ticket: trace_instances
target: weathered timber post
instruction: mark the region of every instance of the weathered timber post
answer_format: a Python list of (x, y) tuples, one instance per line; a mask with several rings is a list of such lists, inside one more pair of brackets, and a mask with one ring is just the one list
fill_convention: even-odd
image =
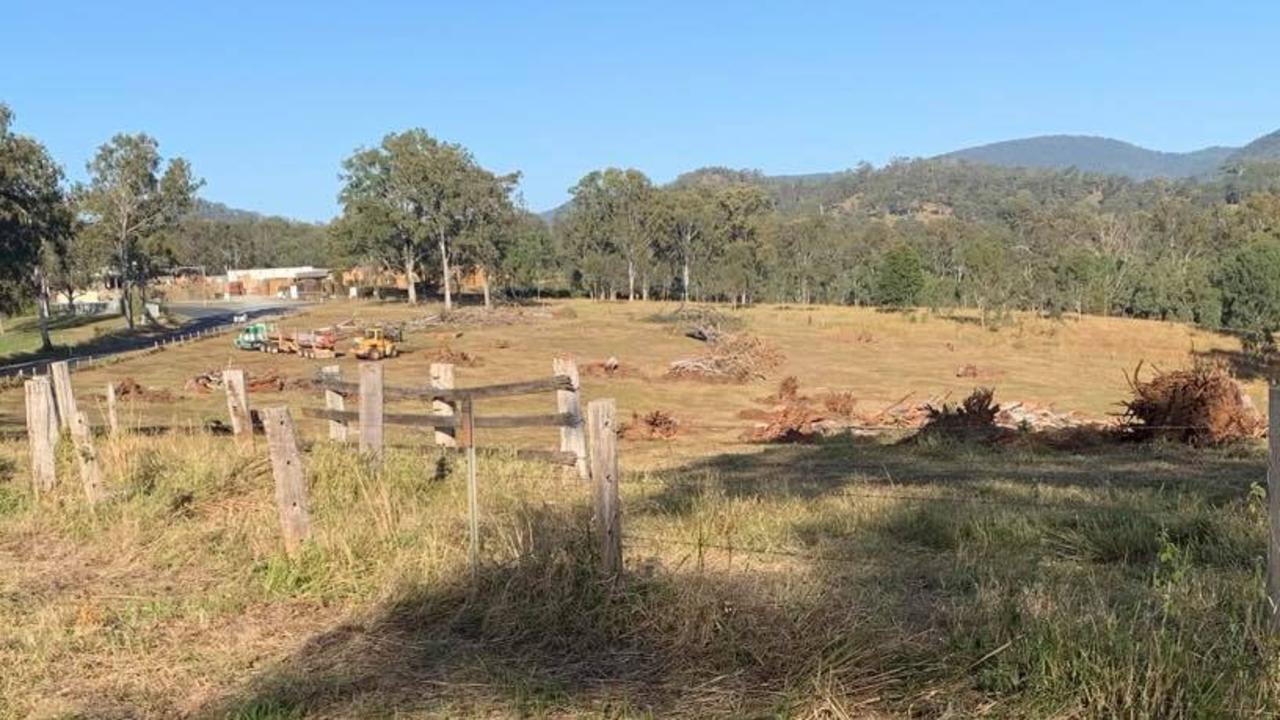
[(54, 397), (57, 404), (57, 409), (59, 426), (65, 430), (70, 429), (78, 412), (71, 383), (69, 367), (66, 361), (58, 361), (49, 364), (49, 374), (53, 384)]
[(27, 430), (31, 460), (33, 486), (37, 493), (51, 490), (56, 483), (56, 467), (54, 453), (59, 431), (47, 377), (34, 377), (24, 382)]
[(359, 447), (361, 452), (370, 454), (376, 462), (380, 462), (383, 454), (383, 366), (376, 362), (366, 362), (359, 365), (359, 416), (360, 430)]
[(114, 382), (108, 382), (106, 388), (106, 417), (111, 435), (117, 435), (119, 432), (119, 425), (116, 390)]
[[(344, 420), (330, 419), (328, 423), (329, 440), (342, 443), (348, 442), (348, 423)], [(345, 400), (342, 394), (332, 389), (325, 388), (325, 406), (328, 411), (345, 411)], [(321, 369), (322, 377), (335, 381), (341, 380), (341, 368), (337, 365), (330, 365)]]
[(297, 447), (295, 430), (287, 407), (273, 407), (260, 410), (275, 484), (275, 496), (286, 553), (291, 557), (296, 556), (302, 545), (310, 536), (309, 506), (306, 481), (300, 454)]
[[(429, 381), (431, 389), (444, 389), (451, 390), (455, 388), (454, 371), (454, 365), (447, 363), (431, 363), (429, 370)], [(434, 440), (437, 445), (444, 447), (454, 447), (458, 446), (455, 430), (451, 428), (434, 428)], [(451, 416), (455, 414), (455, 409), (453, 403), (443, 400), (432, 400), (432, 414), (446, 416)]]
[(611, 399), (591, 401), (588, 406), (588, 430), (591, 452), (591, 476), (594, 481), (595, 517), (600, 545), (602, 569), (606, 575), (617, 576), (622, 570), (621, 516), (618, 482), (617, 433), (615, 414), (615, 402)]
[(253, 431), (245, 381), (245, 372), (241, 369), (227, 369), (222, 372), (223, 383), (226, 394), (230, 418), (233, 434), (243, 441), (252, 442), (252, 435)]
[(469, 535), (468, 560), (474, 581), (478, 571), (479, 535), (478, 506), (478, 497), (475, 438), (474, 410), (472, 398), (468, 396), (459, 401), (459, 431), (457, 437), (458, 443), (466, 449), (467, 467), (467, 490)]
[(1271, 620), (1270, 627), (1273, 634), (1280, 634), (1280, 387), (1271, 383), (1268, 387), (1268, 459), (1267, 482), (1268, 516), (1268, 540), (1266, 586), (1270, 604)]
[(585, 481), (590, 477), (587, 459), (584, 423), (581, 410), (579, 374), (575, 359), (555, 358), (553, 362), (553, 375), (569, 377), (572, 388), (556, 390), (557, 413), (570, 415), (576, 418), (576, 424), (560, 427), (560, 451), (572, 453), (576, 456), (575, 466), (578, 476)]
[(71, 427), (71, 434), (75, 447), (75, 452), (87, 500), (92, 506), (105, 498), (105, 492), (102, 486), (101, 472), (93, 443), (87, 416), (84, 412), (77, 412), (75, 419)]

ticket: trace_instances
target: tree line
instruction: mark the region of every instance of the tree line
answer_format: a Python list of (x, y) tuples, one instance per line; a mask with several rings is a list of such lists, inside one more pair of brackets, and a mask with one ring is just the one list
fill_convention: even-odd
[(599, 299), (678, 299), (688, 301), (809, 303), (975, 309), (984, 322), (998, 322), (1014, 309), (1057, 315), (1069, 312), (1180, 320), (1241, 331), (1255, 344), (1265, 345), (1280, 326), (1280, 163), (1252, 162), (1203, 181), (1138, 181), (1073, 171), (999, 168), (950, 160), (896, 160), (879, 169), (864, 164), (842, 173), (772, 178), (755, 171), (703, 168), (660, 186), (636, 169), (606, 168), (585, 174), (569, 191), (571, 200), (545, 218), (525, 210), (518, 194), (519, 173), (496, 173), (481, 166), (466, 148), (415, 129), (388, 134), (375, 146), (355, 149), (341, 165), (340, 215), (324, 226), (221, 210), (195, 197), (202, 184), (184, 159), (164, 159), (155, 140), (145, 134), (117, 135), (101, 146), (87, 167), (88, 181), (70, 185), (37, 140), (11, 132), (11, 113), (0, 105), (0, 250), (13, 260), (0, 269), (0, 310), (34, 302), (43, 317), (52, 293), (72, 294), (106, 272), (124, 291), (120, 311), (132, 320), (134, 306), (160, 268), (199, 264), (212, 273), (236, 266), (317, 264), (338, 267), (373, 264), (408, 277), (408, 301), (417, 303), (422, 287), (434, 286), (452, 309), (457, 275), (467, 270), (482, 280), (486, 306), (496, 294), (570, 293)]

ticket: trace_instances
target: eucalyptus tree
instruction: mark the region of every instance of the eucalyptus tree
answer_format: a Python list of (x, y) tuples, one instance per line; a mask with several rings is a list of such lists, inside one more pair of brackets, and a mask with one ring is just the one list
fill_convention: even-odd
[(572, 197), (567, 210), (556, 222), (556, 230), (562, 236), (568, 252), (576, 259), (576, 272), (593, 298), (612, 298), (620, 281), (621, 260), (624, 254), (615, 230), (617, 226), (616, 213), (617, 200), (604, 183), (604, 171), (592, 171), (579, 180), (569, 191)]
[(522, 210), (516, 216), (510, 244), (500, 258), (500, 275), (509, 287), (532, 289), (539, 297), (548, 280), (559, 265), (559, 258), (549, 226), (538, 215)]
[(737, 302), (748, 305), (764, 270), (762, 263), (761, 226), (773, 206), (766, 192), (758, 186), (744, 183), (734, 183), (716, 189), (712, 202), (714, 250), (717, 260), (716, 272), (721, 292)]
[(679, 269), (682, 301), (690, 301), (693, 284), (692, 269), (696, 264), (700, 270), (710, 254), (715, 217), (711, 192), (704, 184), (677, 185), (663, 189), (658, 193), (657, 220), (655, 224), (664, 234), (667, 240), (664, 246), (668, 249)]
[(70, 217), (61, 185), (62, 173), (41, 144), (32, 138), (11, 131), (12, 114), (6, 105), (0, 104), (0, 255), (5, 259), (0, 264), (0, 309), (10, 314), (28, 297), (35, 296), (42, 345), (46, 350), (52, 347), (48, 329), (50, 283), (48, 269), (56, 267), (70, 234)]
[(494, 222), (510, 203), (510, 195), (519, 174), (497, 176), (479, 166), (464, 146), (437, 140), (420, 128), (386, 135), (378, 147), (358, 150), (343, 163), (344, 187), (340, 194), (345, 230), (361, 240), (374, 254), (385, 258), (395, 256), (407, 277), (410, 304), (417, 304), (416, 280), (420, 263), (433, 248), (439, 256), (446, 313), (452, 309), (452, 252), (460, 237), (484, 224)]
[(629, 301), (637, 298), (637, 281), (642, 298), (648, 296), (648, 277), (654, 259), (655, 245), (652, 224), (654, 210), (655, 190), (647, 177), (639, 170), (612, 168), (587, 173), (570, 191), (573, 196), (570, 212), (574, 226), (591, 246), (601, 249), (609, 247), (620, 256), (625, 265)]
[(145, 300), (147, 283), (164, 253), (160, 243), (194, 205), (196, 194), (204, 182), (194, 177), (190, 164), (180, 157), (164, 162), (157, 141), (148, 135), (140, 134), (118, 134), (99, 148), (87, 167), (90, 178), (88, 184), (77, 189), (77, 207), (86, 222), (86, 232), (107, 246), (121, 284), (120, 308), (130, 328), (134, 327), (131, 294), (138, 293)]

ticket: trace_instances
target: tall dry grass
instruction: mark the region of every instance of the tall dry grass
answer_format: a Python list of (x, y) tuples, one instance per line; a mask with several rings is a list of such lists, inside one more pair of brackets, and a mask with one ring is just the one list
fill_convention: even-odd
[[(318, 443), (306, 453), (315, 536), (298, 559), (282, 554), (264, 452), (239, 448), (227, 438), (183, 434), (100, 441), (112, 500), (90, 511), (71, 480), (40, 499), (26, 492), (21, 444), (5, 443), (0, 502), (0, 716), (206, 717), (511, 716), (787, 717), (954, 716), (1195, 717), (1275, 713), (1275, 647), (1266, 635), (1259, 566), (1264, 530), (1260, 496), (1248, 491), (1254, 450), (1190, 454), (1178, 448), (1119, 448), (1091, 458), (944, 446), (909, 449), (839, 441), (626, 476), (623, 486), (627, 573), (618, 585), (598, 576), (587, 488), (554, 470), (491, 454), (481, 460), (482, 566), (474, 582), (466, 566), (465, 494), (456, 458), (426, 448), (393, 450), (377, 472), (351, 450)], [(63, 454), (60, 477), (74, 479), (72, 458)], [(1196, 480), (1202, 473), (1221, 478), (1214, 488)]]

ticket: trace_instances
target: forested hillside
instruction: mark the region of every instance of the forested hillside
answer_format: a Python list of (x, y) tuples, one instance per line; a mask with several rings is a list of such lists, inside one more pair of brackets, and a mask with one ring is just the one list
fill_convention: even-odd
[(1280, 315), (1280, 178), (1276, 164), (1249, 163), (1211, 181), (1145, 181), (1072, 171), (1003, 168), (951, 160), (914, 160), (820, 176), (766, 177), (754, 172), (709, 168), (686, 174), (668, 187), (656, 188), (635, 172), (607, 171), (589, 176), (574, 189), (575, 201), (556, 219), (555, 232), (566, 272), (583, 291), (598, 295), (662, 295), (739, 301), (816, 302), (978, 308), (992, 320), (1013, 307), (1049, 313), (1078, 312), (1186, 320), (1259, 332), (1274, 327)]

